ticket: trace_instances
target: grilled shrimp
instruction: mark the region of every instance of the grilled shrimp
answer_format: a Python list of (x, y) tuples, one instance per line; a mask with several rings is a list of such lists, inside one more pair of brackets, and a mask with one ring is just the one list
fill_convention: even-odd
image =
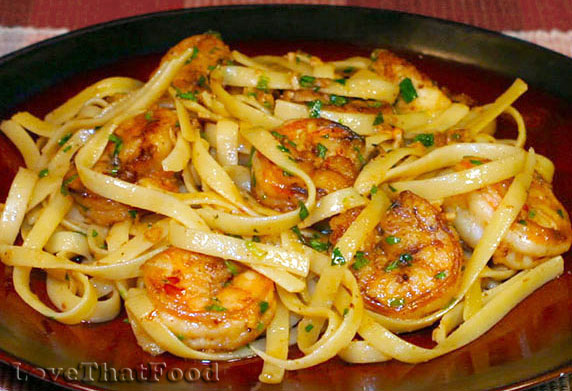
[(166, 61), (168, 61), (190, 48), (194, 48), (193, 53), (185, 65), (179, 71), (173, 80), (172, 85), (176, 88), (184, 92), (194, 92), (203, 90), (205, 88), (208, 74), (218, 65), (226, 61), (230, 61), (230, 50), (216, 34), (210, 34), (195, 35), (187, 38), (180, 42), (169, 50), (163, 57), (161, 61), (161, 65)]
[(143, 268), (143, 276), (147, 293), (156, 308), (156, 315), (184, 342), (191, 348), (212, 351), (229, 351), (248, 344), (264, 331), (274, 315), (276, 307), (275, 287), (272, 281), (256, 272), (229, 261), (176, 248), (170, 248), (147, 261)]
[[(493, 262), (505, 265), (514, 269), (525, 269), (535, 266), (542, 258), (554, 256), (565, 252), (569, 249), (572, 242), (572, 230), (569, 215), (553, 193), (551, 184), (545, 181), (539, 174), (535, 173), (529, 191), (527, 199), (523, 208), (503, 239), (493, 256)], [(447, 199), (444, 204), (447, 211), (455, 213), (454, 224), (463, 240), (470, 246), (474, 248), (482, 236), (484, 228), (506, 193), (513, 179), (508, 179), (476, 191)], [(476, 160), (467, 157), (455, 168), (462, 169)]]
[[(316, 185), (318, 198), (332, 192), (352, 185), (361, 167), (365, 145), (363, 138), (341, 124), (320, 118), (291, 120), (275, 130), (271, 133), (281, 144), (282, 150), (295, 160), (298, 164), (312, 179)], [(300, 201), (304, 201), (307, 195), (307, 190), (302, 180), (284, 171), (257, 151), (252, 158), (253, 195), (264, 205), (282, 211), (295, 209)]]
[[(157, 187), (171, 191), (177, 191), (179, 186), (179, 180), (174, 172), (163, 171), (162, 161), (172, 150), (176, 142), (175, 133), (177, 118), (176, 113), (170, 110), (161, 108), (155, 108), (127, 120), (120, 124), (110, 139), (102, 156), (93, 169), (132, 183)], [(80, 210), (86, 217), (97, 224), (106, 226), (123, 220), (129, 217), (129, 207), (118, 202), (101, 197), (85, 188), (78, 177), (75, 168), (66, 174), (64, 181), (67, 185), (67, 189), (77, 203), (82, 206)]]
[[(400, 84), (402, 93), (396, 104), (396, 108), (401, 112), (406, 112), (430, 110), (438, 110), (447, 108), (452, 102), (447, 96), (429, 77), (418, 70), (415, 66), (391, 52), (386, 50), (379, 49), (373, 52), (371, 70), (380, 75), (383, 79), (393, 83)], [(406, 79), (410, 80), (417, 96), (406, 97), (403, 93), (405, 88), (410, 90), (409, 85), (402, 85), (403, 82), (408, 83)], [(409, 98), (414, 98), (410, 102)]]
[[(433, 206), (426, 200), (408, 191), (404, 191), (396, 198), (376, 229), (368, 235), (362, 252), (357, 253), (351, 269), (355, 276), (367, 306), (373, 310), (387, 316), (410, 319), (421, 317), (446, 306), (453, 299), (461, 280), (461, 270), (463, 262), (463, 252), (456, 232), (447, 225), (443, 213)], [(331, 219), (330, 224), (332, 231), (330, 240), (334, 243), (339, 239), (361, 211), (359, 207)]]

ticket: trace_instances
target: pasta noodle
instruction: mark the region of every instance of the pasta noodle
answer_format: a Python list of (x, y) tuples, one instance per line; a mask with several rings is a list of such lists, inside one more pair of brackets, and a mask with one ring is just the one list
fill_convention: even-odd
[[(569, 216), (551, 191), (554, 166), (549, 159), (524, 148), (527, 134), (523, 116), (512, 105), (528, 88), (520, 78), (493, 103), (473, 107), (447, 94), (412, 65), (385, 50), (375, 50), (370, 58), (356, 57), (331, 62), (300, 52), (252, 57), (229, 49), (215, 33), (190, 37), (169, 50), (147, 83), (128, 78), (107, 78), (88, 87), (42, 118), (22, 111), (1, 123), (0, 129), (22, 153), (25, 163), (14, 179), (0, 216), (0, 260), (11, 267), (15, 291), (34, 310), (64, 324), (108, 322), (120, 315), (123, 304), (140, 347), (154, 356), (167, 351), (179, 357), (203, 360), (231, 360), (258, 355), (264, 362), (259, 381), (280, 384), (287, 372), (315, 366), (337, 356), (353, 364), (399, 360), (410, 364), (430, 360), (459, 348), (480, 337), (529, 294), (564, 271), (562, 253), (569, 249), (572, 238)], [(421, 348), (400, 338), (398, 334), (421, 329), (434, 324), (434, 349)], [(496, 121), (501, 114), (513, 119), (519, 134), (515, 140), (495, 139)], [(48, 304), (30, 289), (30, 276), (36, 269), (44, 272)], [(289, 359), (290, 346), (295, 344), (302, 355)]]

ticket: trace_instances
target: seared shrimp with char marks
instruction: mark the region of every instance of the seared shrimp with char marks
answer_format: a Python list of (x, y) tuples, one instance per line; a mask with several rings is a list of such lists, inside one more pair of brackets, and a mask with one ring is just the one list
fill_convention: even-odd
[[(572, 229), (569, 216), (564, 207), (553, 193), (551, 184), (544, 180), (538, 173), (534, 173), (526, 202), (516, 219), (499, 245), (493, 256), (493, 263), (502, 264), (514, 269), (525, 269), (533, 267), (544, 258), (558, 255), (568, 251), (572, 242)], [(470, 246), (474, 248), (482, 236), (484, 228), (501, 202), (513, 180), (508, 179), (475, 191), (446, 199), (444, 204), (447, 211), (454, 213), (455, 217), (453, 222), (463, 240)], [(455, 167), (459, 170), (466, 169), (475, 164), (479, 164), (485, 160), (467, 157)]]
[[(94, 170), (113, 176), (128, 182), (157, 187), (170, 191), (178, 191), (179, 185), (179, 180), (174, 172), (163, 171), (162, 160), (167, 157), (175, 145), (176, 139), (177, 116), (175, 112), (162, 108), (156, 107), (148, 111), (128, 119), (120, 124), (111, 137), (101, 158), (94, 166)], [(80, 210), (86, 217), (97, 224), (106, 226), (123, 220), (129, 217), (129, 207), (115, 201), (104, 198), (86, 189), (78, 178), (74, 167), (66, 176), (65, 183), (68, 183), (68, 190), (78, 204), (82, 206)]]
[[(316, 185), (318, 198), (337, 190), (352, 186), (363, 163), (363, 156), (365, 145), (363, 138), (341, 124), (320, 118), (293, 120), (273, 130), (272, 134), (281, 144), (280, 150), (289, 155), (312, 179)], [(302, 180), (284, 171), (261, 154), (256, 151), (252, 160), (253, 193), (258, 200), (266, 206), (283, 211), (295, 209), (300, 201), (305, 201), (307, 194), (307, 188)]]
[[(409, 319), (418, 318), (445, 307), (453, 300), (461, 280), (461, 270), (463, 263), (463, 252), (456, 232), (447, 225), (443, 213), (423, 198), (405, 190), (396, 198), (376, 229), (369, 234), (364, 245), (363, 252), (357, 253), (351, 268), (356, 278), (366, 304), (369, 308), (386, 316)], [(362, 208), (355, 208), (331, 219), (332, 234), (330, 240), (335, 243), (360, 213)]]
[[(412, 100), (407, 103), (402, 93), (396, 103), (396, 107), (399, 112), (408, 112), (430, 110), (439, 110), (447, 108), (452, 102), (447, 96), (428, 76), (421, 72), (413, 65), (404, 59), (387, 50), (379, 49), (373, 52), (371, 69), (385, 80), (393, 83), (400, 84), (409, 79), (417, 96)], [(403, 85), (401, 90), (411, 88), (407, 85)]]
[(187, 62), (179, 71), (173, 80), (172, 85), (183, 92), (195, 92), (205, 90), (208, 81), (207, 78), (211, 71), (218, 65), (230, 60), (230, 50), (226, 44), (215, 34), (210, 34), (206, 33), (189, 37), (180, 42), (169, 50), (163, 57), (161, 61), (161, 65), (166, 61), (172, 60), (175, 57), (180, 55), (189, 48), (193, 48), (193, 52)]
[(275, 289), (272, 281), (256, 272), (229, 261), (176, 248), (170, 248), (146, 262), (143, 268), (143, 277), (148, 295), (156, 308), (156, 314), (169, 329), (191, 348), (209, 351), (231, 351), (252, 342), (264, 331), (274, 316), (276, 305)]

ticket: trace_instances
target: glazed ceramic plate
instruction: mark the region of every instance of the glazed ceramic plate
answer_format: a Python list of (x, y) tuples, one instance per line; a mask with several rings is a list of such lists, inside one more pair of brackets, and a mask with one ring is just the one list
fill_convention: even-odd
[[(556, 163), (555, 191), (568, 210), (572, 210), (572, 60), (537, 46), (469, 26), (414, 15), (371, 9), (312, 6), (246, 6), (183, 10), (135, 17), (86, 28), (24, 49), (0, 59), (0, 117), (5, 118), (18, 109), (26, 108), (40, 116), (95, 80), (110, 75), (136, 76), (144, 79), (157, 63), (158, 55), (187, 36), (209, 30), (218, 30), (229, 45), (250, 54), (263, 53), (281, 54), (297, 48), (330, 59), (359, 54), (366, 55), (375, 47), (387, 47), (402, 53), (439, 83), (454, 93), (465, 92), (480, 103), (491, 102), (518, 76), (527, 81), (532, 89), (516, 103), (528, 126), (529, 144)], [(513, 310), (496, 326), (479, 339), (457, 351), (423, 364), (409, 365), (393, 361), (381, 364), (349, 365), (335, 359), (314, 368), (288, 373), (281, 385), (273, 386), (260, 384), (257, 379), (262, 363), (257, 359), (215, 364), (184, 360), (168, 355), (153, 358), (140, 350), (123, 315), (113, 322), (97, 325), (66, 326), (42, 317), (24, 304), (13, 291), (9, 270), (0, 265), (0, 359), (47, 380), (75, 389), (152, 390), (278, 389), (407, 390), (450, 390), (521, 389), (572, 372), (572, 280), (570, 255), (566, 254), (567, 269), (564, 275), (542, 287)], [(4, 138), (0, 136), (0, 197), (4, 198), (12, 176), (21, 160)], [(425, 346), (430, 343), (428, 330), (404, 336), (409, 340)], [(156, 383), (148, 366), (160, 369), (164, 363), (165, 372)], [(511, 123), (501, 121), (499, 126), (507, 134), (514, 130)], [(74, 372), (74, 368), (87, 382), (73, 382)], [(33, 283), (41, 293), (40, 276)]]

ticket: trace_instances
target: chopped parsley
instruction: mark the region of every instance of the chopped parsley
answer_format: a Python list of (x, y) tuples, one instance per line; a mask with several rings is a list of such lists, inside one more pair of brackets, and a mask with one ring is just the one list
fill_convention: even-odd
[(193, 47), (193, 50), (190, 56), (185, 63), (186, 64), (188, 64), (192, 62), (197, 56), (199, 52), (199, 49), (197, 47)]
[(390, 245), (394, 245), (400, 242), (402, 240), (398, 237), (396, 237), (391, 235), (387, 237), (386, 237), (385, 241)]
[(260, 313), (263, 314), (269, 309), (269, 303), (265, 301), (260, 301), (262, 302), (259, 302)]
[(257, 327), (256, 325), (256, 329), (259, 331), (262, 331), (264, 328), (264, 324), (262, 322), (258, 322)]
[(522, 219), (518, 221), (518, 224), (525, 225), (526, 227), (527, 223), (526, 220)]
[(323, 103), (319, 100), (315, 100), (307, 103), (307, 107), (308, 106), (310, 110), (309, 115), (310, 118), (319, 118), (321, 114), (322, 104)]
[(59, 140), (58, 143), (59, 146), (63, 146), (72, 136), (72, 133), (68, 133)]
[(383, 115), (380, 111), (376, 116), (373, 122), (373, 126), (376, 126), (382, 124), (384, 121)]
[(146, 120), (149, 122), (153, 120), (153, 112), (151, 111), (146, 111), (144, 115)]
[(136, 210), (128, 210), (128, 212), (131, 218), (134, 219), (137, 217), (138, 211)]
[(49, 170), (47, 168), (42, 170), (38, 173), (38, 177), (40, 178), (43, 178), (47, 176), (49, 174)]
[(226, 308), (216, 303), (213, 304), (205, 307), (205, 309), (208, 311), (212, 311), (221, 312), (226, 311)]
[(335, 266), (336, 265), (342, 265), (346, 263), (346, 261), (340, 249), (336, 247), (333, 251), (332, 253), (331, 260), (331, 265)]
[(315, 83), (316, 79), (315, 77), (307, 75), (304, 75), (299, 78), (299, 82), (302, 87), (309, 88), (313, 87)]
[(68, 196), (69, 194), (69, 192), (68, 185), (72, 183), (74, 180), (78, 178), (78, 175), (76, 174), (64, 180), (61, 186), (60, 191), (64, 196)]
[(343, 73), (348, 74), (354, 71), (356, 68), (352, 66), (349, 66), (345, 68), (342, 71)]
[(195, 101), (197, 101), (196, 93), (190, 91), (184, 92), (178, 90), (176, 94), (176, 97), (186, 100)]
[(314, 325), (310, 323), (311, 324), (309, 324), (305, 327), (305, 331), (307, 332), (310, 332), (314, 327)]
[(304, 242), (304, 238), (298, 226), (293, 226), (291, 229), (296, 235), (298, 239), (302, 242)]
[(342, 78), (338, 79), (333, 79), (333, 81), (339, 84), (344, 85), (346, 84), (346, 80), (345, 78)]
[(405, 299), (401, 297), (393, 297), (395, 298), (391, 298), (388, 302), (389, 306), (395, 308), (399, 308), (403, 307), (405, 303)]
[(345, 315), (346, 317), (349, 312), (349, 308), (344, 308), (343, 313), (344, 318), (345, 317)]
[(400, 263), (405, 265), (410, 266), (413, 259), (413, 257), (411, 254), (407, 253), (404, 253), (400, 255), (399, 260)]
[(357, 251), (355, 255), (355, 259), (353, 265), (352, 263), (352, 268), (355, 270), (359, 270), (365, 266), (369, 263), (369, 260), (365, 257), (365, 253), (361, 251)]
[(322, 242), (316, 239), (312, 239), (309, 243), (310, 247), (314, 249), (315, 250), (323, 252), (324, 251), (328, 250), (328, 249), (330, 246), (329, 242)]
[(361, 165), (364, 165), (366, 161), (365, 160), (365, 159), (361, 153), (361, 151), (359, 147), (358, 146), (354, 146), (353, 148), (355, 152), (356, 151), (358, 155), (358, 159)]
[(534, 218), (536, 215), (536, 211), (534, 210), (530, 210), (528, 214), (529, 218)]
[(264, 76), (260, 76), (257, 83), (256, 88), (265, 92), (269, 91), (268, 90), (268, 85), (269, 81), (270, 81), (268, 77)]
[(118, 136), (114, 134), (111, 134), (109, 137), (109, 141), (110, 141), (115, 144), (113, 155), (115, 158), (119, 154), (122, 148), (123, 142), (123, 140)]
[(98, 236), (98, 232), (94, 229), (95, 230), (92, 230), (91, 236), (94, 238)]
[(72, 147), (72, 145), (69, 145), (67, 146), (63, 149), (64, 154), (65, 153), (66, 153), (70, 151)]
[(482, 165), (483, 163), (482, 161), (474, 159), (471, 159), (470, 162), (471, 164), (476, 165)]
[(327, 147), (326, 147), (320, 143), (318, 143), (317, 146), (317, 156), (320, 158), (325, 159), (326, 155), (327, 150), (328, 151)]
[(446, 278), (447, 274), (445, 271), (442, 271), (438, 273), (434, 276), (437, 279), (442, 280), (442, 279)]
[(557, 212), (558, 215), (562, 218), (564, 218), (564, 213), (562, 209), (558, 209)]
[(371, 195), (375, 195), (377, 193), (378, 189), (379, 188), (375, 185), (372, 185), (370, 192)]
[(225, 260), (224, 263), (228, 271), (233, 275), (237, 275), (239, 272), (238, 268), (236, 264), (230, 260)]
[(302, 220), (306, 219), (309, 215), (309, 212), (307, 208), (304, 203), (300, 201), (299, 204), (300, 209), (299, 214), (300, 219)]
[(415, 98), (419, 97), (418, 96), (417, 92), (410, 78), (405, 78), (400, 82), (399, 86), (401, 95), (403, 99), (406, 103), (412, 102)]
[(414, 137), (414, 141), (416, 141), (420, 142), (426, 147), (430, 147), (434, 145), (434, 135), (430, 133), (426, 133), (428, 134), (419, 134)]
[(281, 152), (290, 153), (290, 150), (284, 146), (280, 144), (278, 146), (277, 144), (277, 149), (281, 151)]
[(276, 138), (280, 140), (284, 139), (286, 136), (281, 134), (276, 131), (272, 130), (274, 131), (271, 131), (271, 134)]
[(251, 147), (251, 148), (247, 164), (247, 167), (252, 167), (252, 161), (254, 154), (256, 150), (254, 147)]
[(398, 268), (399, 266), (399, 262), (400, 261), (396, 260), (392, 262), (387, 266), (384, 268), (385, 272), (390, 272)]
[(389, 189), (393, 192), (397, 192), (397, 189), (392, 186), (393, 185), (388, 184)]
[(330, 103), (336, 106), (341, 106), (345, 105), (348, 101), (345, 97), (331, 94), (333, 95), (330, 95)]

